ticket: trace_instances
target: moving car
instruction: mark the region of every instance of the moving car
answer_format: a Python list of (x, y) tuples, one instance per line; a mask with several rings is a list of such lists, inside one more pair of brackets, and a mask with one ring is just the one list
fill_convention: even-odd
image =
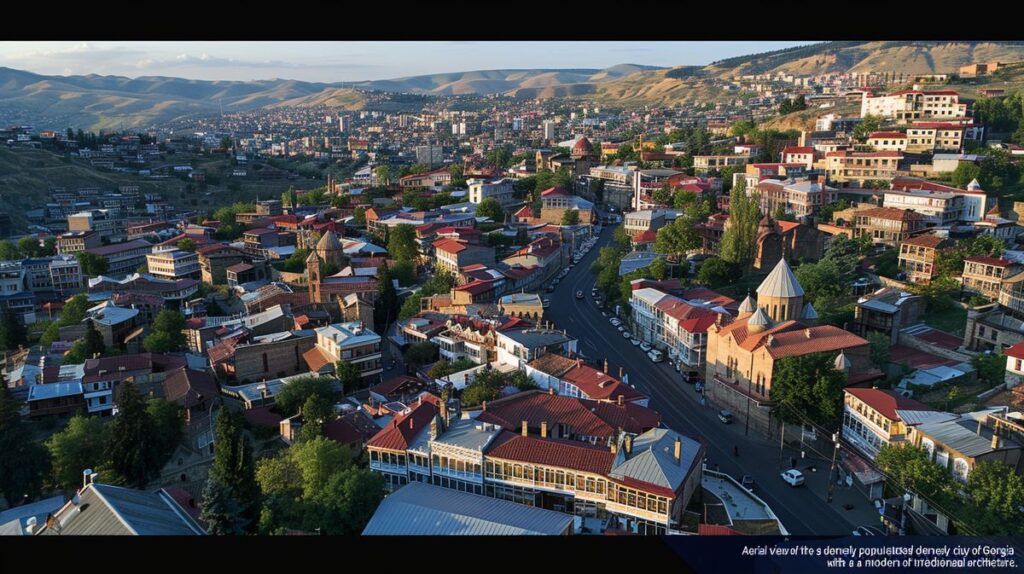
[(652, 362), (656, 363), (664, 361), (664, 356), (662, 352), (657, 350), (650, 350), (647, 354)]
[(731, 412), (727, 410), (722, 410), (718, 413), (718, 417), (720, 421), (726, 424), (732, 424), (733, 416)]
[(804, 484), (804, 477), (803, 473), (795, 469), (791, 469), (781, 473), (781, 478), (792, 487), (800, 486)]
[(750, 475), (744, 475), (741, 480), (741, 485), (749, 491), (754, 493), (754, 488), (755, 482), (754, 478)]
[(542, 301), (542, 307), (545, 308), (549, 308), (551, 304), (551, 300), (548, 298), (544, 298)]
[(584, 297), (583, 291), (579, 290), (576, 293), (576, 299), (583, 299)]

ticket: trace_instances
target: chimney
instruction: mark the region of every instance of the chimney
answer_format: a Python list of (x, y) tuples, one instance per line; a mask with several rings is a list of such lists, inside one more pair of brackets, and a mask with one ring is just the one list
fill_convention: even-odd
[(812, 338), (811, 337), (811, 332), (810, 328), (806, 328), (804, 331), (805, 337), (808, 339)]
[(487, 402), (485, 401), (483, 401), (482, 404), (482, 411), (486, 411), (487, 406)]
[(528, 435), (528, 422), (525, 420), (522, 421), (522, 426), (521, 433), (523, 437), (529, 436)]
[(411, 430), (414, 429), (414, 419), (413, 417), (409, 417), (409, 427)]
[(1001, 440), (998, 434), (994, 432), (993, 433), (991, 441), (991, 446), (990, 444), (992, 450), (998, 450), (1001, 446)]
[(616, 453), (617, 455), (617, 445), (616, 438), (613, 438), (611, 442), (610, 449), (611, 454), (615, 455)]
[(578, 357), (577, 356), (576, 363), (576, 367), (578, 368), (580, 367), (582, 362), (580, 358)]
[(26, 533), (29, 535), (34, 535), (36, 528), (37, 524), (37, 520), (34, 516), (27, 519), (26, 525)]
[(681, 456), (682, 446), (681, 439), (678, 435), (675, 440), (674, 451), (674, 458), (677, 465), (681, 463)]
[(549, 387), (549, 395), (554, 395), (555, 393), (554, 387)]
[(627, 435), (624, 439), (624, 449), (627, 456), (631, 454), (632, 450), (632, 435)]
[(617, 397), (617, 402), (618, 406), (624, 406), (624, 395), (620, 393)]
[(982, 426), (982, 422), (983, 421), (979, 420), (977, 422), (976, 435), (980, 437), (983, 424)]
[(93, 470), (91, 469), (87, 469), (83, 470), (83, 490), (89, 483), (89, 477), (93, 474)]
[(608, 373), (608, 369), (609, 367), (607, 358), (605, 358), (604, 361), (604, 367), (603, 372), (607, 374)]
[(547, 421), (542, 421), (541, 426), (541, 437), (543, 438), (547, 438)]
[(621, 380), (623, 378), (624, 370), (622, 366), (620, 366), (619, 371), (619, 377), (617, 377)]

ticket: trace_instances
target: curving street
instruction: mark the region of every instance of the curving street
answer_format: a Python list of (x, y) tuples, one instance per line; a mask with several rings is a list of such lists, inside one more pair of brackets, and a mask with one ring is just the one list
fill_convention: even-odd
[[(596, 244), (548, 296), (552, 303), (545, 313), (545, 318), (579, 339), (579, 351), (597, 364), (608, 358), (610, 375), (618, 376), (620, 366), (628, 376), (629, 383), (651, 398), (650, 406), (661, 414), (665, 424), (675, 430), (700, 438), (707, 446), (709, 468), (718, 467), (738, 480), (744, 475), (752, 475), (756, 482), (755, 493), (768, 503), (790, 533), (802, 535), (849, 535), (856, 526), (878, 523), (878, 514), (868, 501), (852, 490), (838, 493), (832, 504), (826, 503), (828, 461), (812, 460), (800, 461), (799, 469), (814, 464), (818, 472), (804, 471), (808, 484), (804, 487), (792, 488), (780, 479), (780, 445), (763, 436), (745, 436), (743, 423), (723, 424), (717, 419), (717, 410), (710, 405), (702, 406), (694, 386), (685, 383), (668, 362), (653, 363), (639, 347), (634, 347), (602, 316), (590, 293), (597, 277), (588, 270), (602, 247), (611, 243), (614, 226), (606, 226)], [(585, 297), (582, 301), (575, 298), (576, 291), (584, 291)], [(854, 509), (844, 510), (841, 502), (854, 504)], [(787, 450), (785, 454), (786, 466), (792, 453)], [(734, 455), (734, 447), (738, 447), (739, 457)]]

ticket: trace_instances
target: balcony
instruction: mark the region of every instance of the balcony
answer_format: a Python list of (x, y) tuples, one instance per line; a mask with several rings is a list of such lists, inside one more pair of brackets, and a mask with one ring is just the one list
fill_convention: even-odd
[(439, 476), (444, 476), (457, 479), (479, 483), (483, 483), (483, 477), (481, 473), (466, 472), (443, 468), (444, 467), (435, 467), (433, 470), (433, 474)]
[(371, 470), (406, 475), (407, 473), (407, 466), (376, 461), (371, 460), (369, 464)]

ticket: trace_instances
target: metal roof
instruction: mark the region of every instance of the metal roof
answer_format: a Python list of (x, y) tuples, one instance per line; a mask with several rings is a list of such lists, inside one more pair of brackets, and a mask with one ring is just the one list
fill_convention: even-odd
[(803, 296), (804, 292), (795, 275), (785, 259), (783, 257), (772, 271), (757, 289), (758, 296), (781, 297), (789, 298)]
[(79, 395), (83, 394), (83, 388), (80, 381), (74, 381), (72, 382), (64, 382), (30, 385), (29, 390), (28, 401), (45, 400), (59, 397)]
[(434, 442), (472, 450), (483, 451), (503, 429), (499, 426), (491, 423), (479, 422), (473, 419), (460, 419), (452, 424), (447, 431), (441, 434)]
[(48, 528), (42, 532), (48, 535), (204, 535), (203, 529), (164, 491), (148, 492), (103, 484), (90, 484), (80, 493), (78, 505), (68, 503), (55, 514), (60, 528)]
[(496, 536), (519, 535), (560, 535), (572, 526), (573, 519), (570, 515), (483, 496), (461, 492), (413, 481), (384, 499), (362, 533), (362, 535), (487, 535)]
[[(638, 436), (633, 439), (632, 452), (624, 461), (614, 466), (609, 476), (615, 478), (631, 478), (675, 490), (682, 484), (700, 451), (701, 447), (699, 442), (668, 429), (654, 428)], [(676, 463), (674, 451), (677, 436), (680, 440), (682, 448), (680, 461)], [(624, 451), (620, 451), (621, 456), (626, 456)]]
[(1020, 445), (1013, 441), (1003, 438), (1000, 448), (992, 448), (992, 429), (981, 424), (971, 418), (960, 418), (941, 422), (924, 423), (917, 426), (916, 430), (931, 438), (936, 442), (967, 456), (974, 457), (1003, 449), (1020, 448)]

